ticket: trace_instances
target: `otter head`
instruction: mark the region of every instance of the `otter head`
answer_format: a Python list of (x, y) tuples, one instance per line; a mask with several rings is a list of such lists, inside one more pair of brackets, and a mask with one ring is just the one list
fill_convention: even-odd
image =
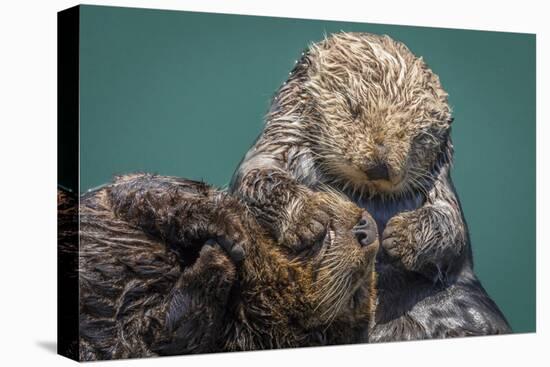
[(376, 293), (375, 288), (376, 284), (375, 261), (379, 246), (376, 222), (368, 213), (340, 196), (332, 193), (326, 195), (327, 204), (331, 209), (331, 221), (323, 240), (298, 256), (302, 257), (302, 263), (309, 274), (312, 283), (306, 285), (311, 291), (307, 298), (313, 307), (313, 311), (308, 318), (310, 325), (327, 325), (331, 323), (340, 323), (352, 325), (361, 321), (371, 320), (375, 309)]
[[(447, 100), (447, 93), (442, 89), (439, 79), (420, 58), (416, 57), (405, 45), (388, 37), (362, 33), (339, 33), (311, 46), (298, 62), (289, 79), (276, 98), (281, 104), (295, 104), (288, 111), (299, 116), (306, 137), (313, 155), (324, 175), (343, 189), (363, 193), (393, 195), (410, 191), (431, 179), (431, 172), (443, 155), (450, 154), (448, 150), (451, 115)], [(299, 98), (288, 98), (286, 94), (293, 94)]]
[[(331, 212), (332, 221), (328, 227), (324, 236), (311, 245), (298, 247), (276, 242), (265, 234), (259, 235), (257, 229), (251, 229), (256, 241), (246, 250), (247, 255), (239, 269), (239, 285), (242, 307), (239, 313), (245, 315), (245, 320), (262, 319), (269, 324), (270, 338), (279, 333), (287, 338), (291, 335), (296, 341), (294, 346), (316, 344), (311, 338), (324, 334), (323, 338), (329, 338), (324, 332), (334, 336), (338, 332), (328, 331), (330, 326), (338, 328), (346, 338), (351, 338), (353, 328), (364, 330), (369, 321), (373, 319), (375, 300), (375, 271), (374, 266), (378, 245), (376, 225), (370, 215), (355, 205), (337, 194), (327, 193), (324, 197)], [(266, 320), (266, 314), (275, 319)], [(284, 329), (278, 331), (277, 325)]]

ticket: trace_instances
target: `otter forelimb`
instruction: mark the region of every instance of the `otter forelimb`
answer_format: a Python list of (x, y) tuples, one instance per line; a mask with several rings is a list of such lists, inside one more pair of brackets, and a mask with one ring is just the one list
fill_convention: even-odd
[(244, 255), (242, 243), (247, 233), (242, 227), (239, 217), (245, 213), (246, 208), (233, 198), (220, 191), (216, 191), (204, 183), (170, 177), (162, 177), (146, 174), (136, 174), (119, 178), (108, 190), (110, 200), (115, 214), (130, 223), (150, 234), (172, 245), (179, 245), (188, 246), (193, 243), (203, 243), (210, 239), (214, 239), (226, 249), (234, 260), (241, 260)]
[(258, 221), (280, 242), (297, 245), (302, 245), (314, 242), (325, 233), (330, 216), (323, 206), (322, 201), (318, 199), (323, 196), (300, 184), (285, 171), (274, 168), (256, 168), (241, 172), (240, 184), (233, 193), (245, 201), (254, 212)]
[(444, 167), (440, 172), (432, 187), (427, 193), (425, 203), (417, 209), (401, 213), (389, 220), (382, 235), (382, 244), (389, 256), (396, 260), (408, 270), (423, 273), (430, 277), (434, 276), (438, 277), (449, 272), (450, 267), (454, 265), (467, 247), (466, 226), (461, 213), (460, 205), (455, 193), (449, 176), (448, 167)]

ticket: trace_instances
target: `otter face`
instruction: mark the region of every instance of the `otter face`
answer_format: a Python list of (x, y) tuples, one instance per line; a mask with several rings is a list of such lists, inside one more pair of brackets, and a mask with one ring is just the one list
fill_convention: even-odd
[(451, 117), (446, 93), (442, 88), (438, 78), (421, 59), (412, 54), (404, 45), (385, 36), (355, 33), (340, 33), (312, 46), (300, 62), (305, 69), (302, 79), (305, 102), (302, 109), (307, 138), (312, 140), (310, 145), (314, 156), (325, 175), (346, 190), (376, 194), (397, 194), (413, 190), (431, 177), (430, 173), (447, 141), (450, 128)]
[(326, 199), (333, 219), (323, 238), (310, 246), (298, 248), (273, 241), (258, 241), (247, 253), (242, 267), (241, 288), (244, 294), (254, 295), (254, 299), (246, 302), (262, 309), (268, 308), (270, 314), (283, 315), (300, 323), (304, 329), (328, 326), (335, 321), (352, 323), (356, 321), (366, 321), (372, 319), (375, 296), (375, 258), (379, 247), (376, 225), (370, 215), (352, 203), (335, 194), (327, 194)]
[(312, 277), (311, 287), (313, 291), (310, 299), (315, 311), (310, 319), (310, 323), (324, 324), (334, 321), (350, 320), (355, 317), (362, 318), (374, 311), (375, 288), (375, 258), (379, 247), (376, 223), (366, 211), (359, 210), (354, 204), (337, 199), (335, 194), (330, 200), (333, 209), (332, 214), (333, 219), (321, 246), (309, 254), (306, 260), (309, 264)]

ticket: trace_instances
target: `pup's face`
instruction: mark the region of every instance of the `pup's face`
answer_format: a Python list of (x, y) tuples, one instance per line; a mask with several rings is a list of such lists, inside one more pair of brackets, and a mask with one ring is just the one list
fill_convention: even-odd
[(248, 251), (244, 261), (244, 271), (241, 286), (244, 293), (255, 296), (254, 304), (261, 299), (273, 314), (282, 314), (298, 322), (305, 328), (328, 326), (332, 321), (349, 322), (359, 320), (364, 321), (370, 319), (374, 310), (375, 290), (375, 259), (379, 244), (375, 221), (365, 212), (350, 202), (335, 194), (327, 194), (326, 199), (331, 211), (332, 220), (323, 238), (310, 246), (297, 248), (272, 241), (257, 242), (255, 248)]
[(376, 284), (375, 261), (379, 246), (376, 223), (368, 213), (360, 209), (350, 202), (343, 200), (336, 195), (326, 195), (332, 210), (331, 215), (332, 219), (324, 239), (318, 246), (312, 248), (303, 255), (303, 259), (312, 281), (309, 287), (311, 291), (309, 299), (314, 308), (310, 320), (311, 324), (325, 324), (335, 321), (351, 321), (355, 318), (364, 319), (367, 315), (371, 318), (374, 311), (376, 294), (375, 289)]
[[(340, 187), (361, 193), (396, 194), (412, 190), (429, 176), (449, 133), (451, 117), (447, 101), (447, 95), (441, 86), (438, 78), (421, 59), (413, 55), (404, 45), (389, 38), (371, 35), (342, 33), (331, 37), (313, 46), (300, 62), (308, 62), (305, 90), (308, 99), (304, 108), (309, 137), (315, 141), (311, 146), (316, 158), (327, 175), (339, 182)], [(307, 122), (308, 118), (315, 119), (318, 123)]]

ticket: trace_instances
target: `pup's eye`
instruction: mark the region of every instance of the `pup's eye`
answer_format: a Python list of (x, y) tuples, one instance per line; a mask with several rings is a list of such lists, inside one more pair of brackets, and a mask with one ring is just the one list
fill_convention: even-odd
[(294, 253), (303, 256), (311, 256), (316, 253), (324, 246), (331, 243), (335, 232), (330, 231), (327, 227), (323, 232), (318, 235), (318, 237), (308, 242), (301, 242), (290, 245), (284, 245), (288, 248)]

